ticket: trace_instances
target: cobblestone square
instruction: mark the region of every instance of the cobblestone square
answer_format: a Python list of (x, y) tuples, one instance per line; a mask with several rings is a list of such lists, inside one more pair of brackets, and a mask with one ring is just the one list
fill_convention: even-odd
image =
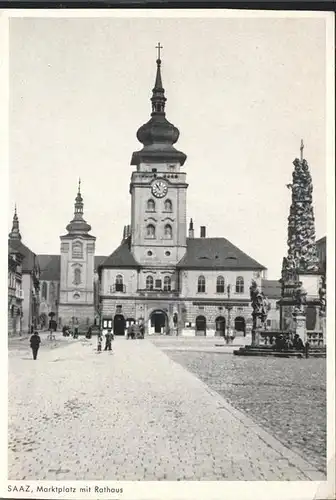
[[(198, 370), (197, 376), (181, 366), (182, 359), (171, 352), (165, 353), (150, 340), (129, 341), (119, 338), (113, 344), (113, 352), (97, 353), (95, 340), (79, 339), (75, 341), (57, 340), (55, 348), (50, 348), (50, 342), (43, 338), (38, 360), (33, 361), (26, 341), (9, 347), (9, 468), (8, 475), (10, 480), (264, 480), (316, 480), (325, 478), (317, 459), (315, 463), (280, 443), (265, 425), (261, 427), (252, 419), (232, 406), (233, 396), (210, 383), (204, 384), (202, 370)], [(233, 357), (228, 355), (216, 356), (224, 361), (229, 365)], [(195, 353), (186, 352), (179, 355), (188, 357), (195, 364)], [(232, 376), (237, 376), (237, 383), (242, 381), (233, 369)], [(212, 374), (218, 363), (213, 361)]]

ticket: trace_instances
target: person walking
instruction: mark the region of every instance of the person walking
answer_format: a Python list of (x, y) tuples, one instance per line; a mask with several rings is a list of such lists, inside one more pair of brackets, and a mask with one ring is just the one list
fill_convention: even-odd
[(41, 341), (40, 336), (39, 336), (37, 331), (35, 331), (31, 337), (30, 340), (30, 346), (32, 350), (33, 355), (33, 359), (35, 360), (37, 359), (37, 355), (40, 345)]
[(101, 332), (98, 333), (97, 346), (97, 352), (101, 352), (102, 348), (102, 337)]
[(105, 337), (105, 349), (103, 350), (112, 350), (111, 341), (112, 343), (112, 334), (110, 329), (109, 329), (106, 334)]

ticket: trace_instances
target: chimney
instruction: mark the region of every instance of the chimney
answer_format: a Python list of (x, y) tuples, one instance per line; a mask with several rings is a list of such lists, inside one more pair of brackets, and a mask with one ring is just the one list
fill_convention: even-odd
[(200, 226), (200, 237), (202, 238), (206, 238), (206, 226)]
[(194, 238), (194, 230), (193, 221), (191, 217), (189, 225), (189, 238)]

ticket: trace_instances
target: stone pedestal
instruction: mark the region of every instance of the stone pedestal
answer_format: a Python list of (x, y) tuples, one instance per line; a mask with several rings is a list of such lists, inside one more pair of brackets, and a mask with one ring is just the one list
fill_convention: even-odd
[(304, 312), (299, 311), (301, 312), (294, 312), (293, 315), (295, 331), (295, 333), (299, 335), (303, 342), (305, 344), (307, 340), (306, 319)]

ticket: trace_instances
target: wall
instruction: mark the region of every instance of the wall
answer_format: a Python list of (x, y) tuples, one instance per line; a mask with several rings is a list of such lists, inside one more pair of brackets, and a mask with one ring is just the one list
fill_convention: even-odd
[[(231, 299), (246, 299), (250, 300), (250, 293), (249, 289), (253, 278), (260, 287), (261, 285), (261, 277), (257, 278), (255, 272), (250, 270), (246, 271), (210, 270), (186, 270), (181, 272), (181, 297), (194, 297), (201, 300), (203, 298), (223, 298), (228, 299), (227, 289), (227, 285), (231, 284), (231, 290), (230, 295)], [(223, 276), (225, 281), (225, 293), (217, 293), (216, 288), (217, 276)], [(244, 279), (244, 293), (236, 293), (236, 278), (241, 275)], [(206, 280), (206, 289), (205, 293), (198, 293), (198, 279), (202, 274)]]
[(24, 299), (22, 305), (23, 316), (22, 321), (22, 329), (23, 333), (29, 333), (29, 329), (31, 320), (31, 309), (32, 305), (31, 296), (33, 284), (32, 283), (32, 278), (29, 272), (22, 275), (22, 288), (24, 295)]

